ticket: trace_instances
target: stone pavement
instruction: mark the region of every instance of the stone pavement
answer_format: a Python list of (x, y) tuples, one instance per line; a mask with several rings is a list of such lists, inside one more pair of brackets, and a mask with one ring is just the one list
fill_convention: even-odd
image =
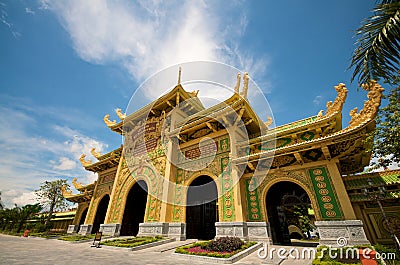
[[(169, 248), (173, 247), (179, 242), (173, 242), (159, 246), (133, 252), (126, 249), (100, 248), (90, 248), (91, 242), (77, 243), (68, 242), (54, 239), (47, 239), (32, 237), (27, 238), (4, 235), (0, 234), (0, 264), (98, 264), (111, 264), (115, 265), (120, 264), (143, 264), (151, 265), (164, 264), (168, 265), (191, 264), (193, 265), (206, 263), (192, 260), (188, 261), (172, 255), (174, 250)], [(310, 264), (310, 260), (283, 260), (276, 257), (271, 261), (270, 259), (263, 260), (258, 257), (256, 251), (250, 255), (233, 264), (279, 264), (283, 265), (296, 264)]]

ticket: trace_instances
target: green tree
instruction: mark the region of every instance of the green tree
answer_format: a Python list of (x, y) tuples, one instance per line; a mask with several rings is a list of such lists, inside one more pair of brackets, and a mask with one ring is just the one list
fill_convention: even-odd
[(67, 180), (63, 179), (59, 179), (61, 180), (46, 181), (41, 185), (39, 189), (35, 191), (36, 194), (40, 203), (44, 209), (48, 209), (47, 216), (44, 225), (48, 225), (53, 214), (55, 210), (65, 208), (68, 204), (62, 194), (62, 188), (64, 185), (68, 188)]
[(18, 234), (26, 223), (26, 222), (32, 218), (42, 210), (42, 206), (38, 203), (37, 204), (31, 205), (26, 205), (21, 208), (19, 208), (17, 224), (18, 224), (16, 233), (17, 232)]
[(366, 19), (356, 33), (358, 39), (356, 43), (357, 47), (353, 54), (350, 68), (354, 68), (352, 78), (352, 82), (357, 76), (359, 83), (366, 83), (370, 80), (378, 80), (382, 79), (392, 81), (396, 79), (399, 73), (400, 47), (400, 0), (381, 0), (373, 10), (374, 14)]
[(400, 81), (400, 70), (399, 66), (400, 54), (400, 0), (382, 0), (377, 2), (377, 6), (373, 9), (373, 15), (364, 20), (361, 26), (356, 33), (358, 39), (356, 43), (357, 47), (353, 53), (352, 60), (350, 67), (354, 69), (352, 77), (352, 81), (358, 77), (358, 83), (366, 83), (370, 80), (380, 80), (394, 88), (387, 90), (384, 99), (386, 100), (387, 106), (380, 109), (376, 119), (376, 130), (366, 140), (371, 143), (372, 156), (378, 159), (372, 163), (372, 169), (380, 167), (386, 167), (393, 163), (400, 161), (400, 135), (399, 131), (400, 109), (400, 95), (399, 91)]
[(307, 238), (310, 238), (310, 230), (312, 230), (311, 222), (310, 217), (308, 213), (308, 205), (304, 204), (300, 204), (302, 205), (296, 205), (295, 204), (293, 213), (297, 216), (300, 228), (303, 233), (307, 235)]
[(372, 156), (376, 158), (376, 161), (371, 163), (371, 169), (382, 167), (386, 168), (394, 162), (396, 163), (400, 163), (400, 85), (391, 90), (390, 94), (383, 97), (389, 102), (386, 106), (381, 108), (376, 119), (376, 130), (372, 132), (372, 134), (368, 136), (367, 141), (373, 142)]

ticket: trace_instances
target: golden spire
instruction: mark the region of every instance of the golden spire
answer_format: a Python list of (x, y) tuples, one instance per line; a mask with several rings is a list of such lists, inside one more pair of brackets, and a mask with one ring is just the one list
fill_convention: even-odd
[(249, 79), (248, 72), (245, 72), (243, 77), (243, 81), (244, 81), (242, 94), (243, 98), (247, 98), (248, 91), (248, 87)]
[(236, 94), (239, 94), (239, 91), (241, 79), (241, 75), (239, 72), (237, 75), (237, 81), (235, 86), (234, 91)]
[(181, 81), (181, 69), (182, 71), (181, 67), (179, 67), (178, 76), (178, 85), (180, 85)]

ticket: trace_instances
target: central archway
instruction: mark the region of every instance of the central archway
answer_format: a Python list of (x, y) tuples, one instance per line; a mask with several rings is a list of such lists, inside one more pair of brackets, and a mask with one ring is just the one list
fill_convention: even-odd
[(148, 188), (144, 180), (140, 180), (134, 184), (130, 190), (127, 197), (124, 214), (121, 227), (120, 234), (122, 236), (137, 236), (139, 229), (139, 224), (144, 222), (144, 218), (145, 214), (147, 199), (147, 194)]
[(101, 200), (98, 206), (96, 214), (93, 225), (93, 227), (91, 232), (92, 234), (98, 232), (100, 228), (100, 224), (103, 224), (106, 214), (110, 198), (109, 195), (105, 195)]
[(217, 205), (218, 193), (216, 184), (211, 177), (203, 175), (195, 179), (188, 188), (187, 196), (186, 219), (186, 238), (190, 239), (201, 239), (206, 240), (214, 238), (216, 234), (215, 227), (215, 222), (218, 222), (218, 210)]
[(288, 181), (281, 181), (271, 186), (266, 195), (266, 204), (268, 219), (271, 229), (272, 239), (274, 244), (291, 245), (291, 238), (299, 239), (303, 238), (302, 225), (300, 222), (300, 216), (301, 216), (313, 219), (309, 214), (310, 209), (312, 209), (310, 200), (305, 190), (295, 183)]

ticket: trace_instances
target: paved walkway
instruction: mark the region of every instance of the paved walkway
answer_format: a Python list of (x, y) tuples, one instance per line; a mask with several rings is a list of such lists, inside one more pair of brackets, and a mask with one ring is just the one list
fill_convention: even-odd
[[(54, 239), (47, 239), (32, 237), (27, 238), (4, 235), (0, 234), (0, 264), (83, 264), (111, 264), (115, 265), (120, 264), (144, 264), (151, 265), (164, 264), (169, 265), (189, 264), (193, 265), (206, 263), (200, 261), (186, 260), (172, 255), (174, 249), (168, 249), (175, 246), (177, 242), (168, 243), (160, 246), (134, 252), (124, 249), (98, 248), (100, 249), (90, 247), (91, 242), (77, 243), (68, 242)], [(236, 265), (245, 264), (279, 264), (283, 265), (296, 264), (310, 264), (310, 260), (283, 260), (276, 257), (271, 261), (270, 259), (263, 260), (258, 257), (256, 251), (254, 253), (235, 263)]]

